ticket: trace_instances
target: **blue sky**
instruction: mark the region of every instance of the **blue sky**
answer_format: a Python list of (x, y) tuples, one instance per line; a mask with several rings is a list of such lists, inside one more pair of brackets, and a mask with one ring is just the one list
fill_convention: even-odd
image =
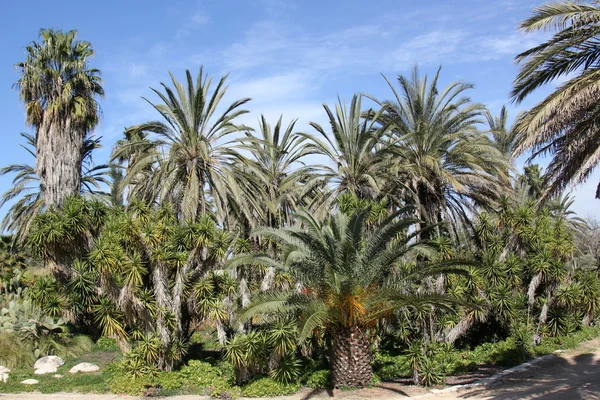
[[(19, 78), (14, 63), (25, 59), (24, 46), (37, 38), (40, 27), (78, 29), (80, 38), (92, 42), (97, 54), (91, 63), (103, 72), (106, 96), (102, 103), (103, 117), (95, 133), (103, 137), (103, 148), (95, 156), (99, 164), (107, 159), (112, 145), (121, 135), (124, 127), (157, 118), (142, 96), (154, 99), (149, 88), (168, 81), (168, 69), (181, 79), (186, 68), (195, 73), (202, 64), (206, 72), (216, 77), (229, 73), (228, 101), (244, 97), (254, 98), (247, 108), (252, 112), (241, 121), (254, 127), (261, 112), (274, 121), (281, 113), (287, 121), (298, 117), (298, 128), (308, 130), (308, 121), (324, 122), (324, 114), (321, 103), (335, 103), (337, 96), (348, 99), (356, 92), (366, 92), (383, 99), (391, 96), (380, 72), (391, 78), (408, 72), (417, 63), (423, 72), (432, 74), (442, 64), (442, 84), (460, 80), (474, 83), (471, 99), (486, 104), (494, 113), (509, 102), (509, 91), (516, 72), (513, 60), (517, 53), (539, 42), (540, 36), (524, 35), (517, 30), (518, 25), (540, 1), (521, 0), (505, 1), (478, 0), (417, 2), (392, 0), (365, 1), (349, 0), (279, 0), (215, 1), (104, 0), (100, 2), (45, 1), (33, 0), (25, 2), (5, 1), (0, 7), (3, 22), (0, 26), (0, 116), (2, 123), (3, 144), (0, 150), (1, 165), (31, 161), (20, 147), (20, 132), (29, 130), (24, 124), (24, 109), (12, 84)], [(593, 194), (600, 175), (597, 171), (588, 183), (575, 188), (575, 210), (583, 216), (597, 215), (600, 204)], [(552, 86), (530, 97), (520, 108), (530, 107), (550, 90)], [(0, 192), (10, 188), (11, 177), (1, 177)], [(511, 116), (518, 110), (511, 106)]]

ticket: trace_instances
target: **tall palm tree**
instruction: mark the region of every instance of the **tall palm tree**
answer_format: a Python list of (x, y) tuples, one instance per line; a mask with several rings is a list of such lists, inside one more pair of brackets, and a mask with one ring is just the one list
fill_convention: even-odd
[[(26, 237), (34, 217), (45, 209), (46, 205), (41, 193), (40, 180), (35, 172), (35, 168), (25, 163), (9, 165), (0, 169), (0, 175), (15, 174), (12, 183), (13, 187), (4, 193), (0, 202), (0, 208), (11, 202), (15, 201), (6, 213), (1, 226), (2, 230), (14, 233), (14, 240), (18, 243), (23, 243)], [(79, 193), (94, 196), (103, 196), (102, 185), (108, 184), (106, 177), (108, 169), (108, 165), (94, 165), (92, 161), (92, 151), (101, 147), (99, 138), (94, 139), (89, 137), (84, 140), (82, 160), (83, 170), (80, 186)], [(27, 144), (21, 145), (35, 160), (35, 136), (27, 133), (21, 133)]]
[(329, 209), (329, 205), (340, 195), (344, 193), (349, 193), (363, 199), (373, 199), (378, 195), (382, 187), (383, 168), (381, 168), (383, 160), (378, 148), (379, 140), (385, 132), (385, 128), (378, 125), (377, 119), (382, 111), (364, 113), (368, 117), (363, 119), (363, 113), (361, 109), (362, 96), (354, 94), (349, 107), (340, 100), (333, 111), (328, 105), (323, 105), (328, 117), (331, 133), (330, 135), (321, 125), (311, 121), (311, 126), (319, 133), (318, 137), (306, 135), (312, 143), (308, 147), (310, 152), (325, 156), (331, 165), (321, 166), (325, 178), (329, 180), (330, 190), (325, 190), (321, 201), (325, 209)]
[(190, 221), (207, 211), (207, 199), (204, 189), (208, 189), (211, 199), (214, 203), (220, 220), (225, 219), (226, 168), (232, 151), (222, 142), (227, 136), (244, 128), (234, 124), (235, 119), (248, 111), (239, 108), (251, 99), (247, 98), (235, 101), (223, 110), (222, 114), (216, 114), (219, 104), (226, 92), (226, 76), (221, 78), (211, 94), (212, 78), (205, 76), (201, 67), (195, 82), (190, 71), (186, 71), (186, 84), (185, 88), (171, 73), (172, 88), (163, 83), (163, 92), (153, 89), (163, 103), (157, 104), (148, 101), (164, 120), (148, 122), (128, 128), (131, 133), (141, 137), (145, 134), (155, 134), (152, 144), (160, 153), (150, 151), (141, 154), (129, 168), (124, 184), (134, 181), (140, 172), (152, 170), (151, 185), (155, 200), (162, 202), (167, 200), (180, 205), (179, 213), (182, 219)]
[(295, 131), (296, 120), (290, 122), (287, 127), (283, 126), (281, 116), (273, 127), (268, 122), (262, 115), (259, 122), (258, 136), (249, 131), (239, 142), (236, 147), (240, 150), (238, 161), (234, 167), (237, 184), (231, 186), (238, 189), (235, 194), (239, 203), (245, 203), (245, 207), (241, 206), (250, 228), (267, 227), (273, 228), (293, 223), (293, 214), (304, 204), (307, 197), (318, 181), (316, 176), (312, 176), (313, 168), (306, 165), (302, 160), (309, 152), (306, 145), (306, 137), (299, 134)]
[(324, 329), (330, 340), (330, 365), (334, 387), (347, 386), (352, 387), (369, 385), (372, 379), (371, 350), (367, 331), (383, 318), (392, 317), (395, 310), (430, 306), (443, 307), (449, 303), (445, 296), (418, 294), (411, 285), (414, 281), (450, 269), (438, 266), (408, 269), (407, 265), (417, 252), (431, 252), (431, 248), (414, 240), (417, 233), (407, 234), (416, 221), (407, 216), (407, 209), (401, 210), (377, 227), (373, 233), (366, 227), (370, 209), (356, 211), (349, 217), (339, 212), (323, 223), (317, 221), (310, 213), (303, 211), (297, 214), (297, 219), (305, 228), (290, 227), (281, 229), (260, 230), (256, 233), (277, 240), (285, 248), (281, 261), (263, 256), (241, 258), (236, 262), (265, 263), (287, 270), (294, 275), (303, 288), (301, 293), (281, 293), (258, 296), (240, 317), (239, 321), (245, 321), (259, 314), (275, 314), (296, 310), (299, 323), (299, 343), (313, 334), (314, 329)]
[[(508, 126), (508, 113), (505, 105), (503, 106), (498, 116), (493, 116), (490, 111), (486, 109), (484, 113), (494, 144), (499, 151), (512, 163), (514, 162), (515, 152), (519, 137), (519, 133), (515, 124)], [(516, 118), (517, 121), (520, 117), (521, 113)]]
[(372, 98), (384, 108), (378, 119), (391, 130), (386, 145), (386, 151), (392, 155), (393, 166), (390, 170), (396, 175), (396, 180), (404, 183), (407, 189), (402, 192), (407, 201), (418, 206), (423, 220), (431, 225), (446, 220), (469, 222), (468, 211), (479, 205), (486, 205), (501, 193), (503, 176), (508, 169), (508, 162), (485, 134), (476, 129), (484, 107), (471, 101), (464, 93), (473, 86), (462, 82), (452, 84), (440, 91), (438, 87), (439, 69), (430, 82), (426, 76), (422, 79), (416, 66), (411, 77), (398, 76), (399, 91), (385, 78), (394, 96), (391, 100), (382, 101)]
[(25, 61), (17, 64), (21, 77), (15, 84), (26, 107), (27, 123), (34, 126), (36, 159), (35, 173), (40, 179), (40, 192), (46, 206), (60, 206), (65, 197), (80, 192), (82, 159), (84, 140), (99, 121), (99, 106), (96, 98), (104, 94), (100, 77), (100, 71), (89, 67), (89, 59), (95, 54), (89, 42), (76, 40), (77, 30), (65, 32), (60, 30), (44, 29), (40, 33), (42, 40), (26, 47), (27, 57)]
[[(517, 148), (518, 155), (532, 148), (531, 160), (538, 156), (552, 155), (552, 159), (546, 170), (545, 178), (549, 185), (546, 195), (555, 194), (571, 184), (582, 183), (588, 178), (600, 160), (600, 130), (596, 122), (600, 114), (599, 104), (600, 96), (600, 54), (598, 50), (598, 36), (600, 32), (600, 4), (596, 1), (573, 0), (550, 3), (536, 8), (531, 17), (521, 23), (521, 29), (527, 33), (548, 30), (556, 31), (550, 39), (518, 55), (516, 59), (521, 66), (513, 86), (512, 97), (518, 104), (537, 89), (557, 78), (567, 79), (560, 86), (521, 118), (517, 128), (524, 133)], [(600, 198), (600, 184), (595, 197)]]

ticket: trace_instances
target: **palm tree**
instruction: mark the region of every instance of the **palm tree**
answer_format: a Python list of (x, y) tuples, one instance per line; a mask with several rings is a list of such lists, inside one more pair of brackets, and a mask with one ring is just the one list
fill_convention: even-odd
[[(430, 82), (427, 77), (421, 78), (416, 66), (410, 78), (398, 76), (399, 91), (385, 78), (394, 96), (392, 100), (381, 101), (371, 98), (384, 108), (378, 119), (385, 126), (389, 126), (390, 132), (386, 145), (386, 152), (392, 155), (393, 167), (389, 170), (395, 175), (394, 182), (402, 182), (407, 188), (399, 193), (410, 203), (417, 205), (423, 220), (430, 225), (446, 220), (469, 223), (468, 210), (473, 210), (476, 205), (487, 205), (502, 193), (504, 177), (509, 167), (508, 162), (487, 136), (475, 128), (484, 107), (471, 101), (463, 93), (473, 85), (459, 82), (452, 84), (441, 91), (438, 90), (439, 69)], [(390, 191), (391, 195), (398, 196), (397, 184)]]
[[(238, 155), (238, 160), (235, 164), (232, 176), (236, 177), (236, 184), (230, 187), (238, 189), (233, 192), (248, 223), (249, 228), (268, 227), (272, 228), (293, 223), (293, 215), (300, 207), (306, 203), (306, 198), (318, 182), (317, 177), (312, 174), (314, 168), (306, 166), (302, 159), (309, 153), (306, 144), (306, 138), (294, 131), (296, 120), (290, 122), (286, 128), (282, 124), (281, 116), (273, 127), (268, 123), (265, 117), (261, 115), (258, 132), (261, 136), (257, 136), (247, 131), (245, 137), (241, 138), (237, 146), (241, 151)], [(249, 154), (242, 157), (242, 152)]]
[(299, 344), (311, 335), (316, 328), (325, 329), (330, 340), (330, 364), (332, 375), (332, 383), (335, 387), (346, 386), (352, 387), (369, 385), (372, 379), (371, 350), (367, 330), (375, 326), (384, 317), (393, 317), (394, 310), (432, 306), (447, 308), (448, 300), (445, 296), (418, 294), (411, 285), (412, 281), (445, 271), (442, 267), (429, 266), (408, 269), (406, 265), (419, 252), (431, 253), (431, 247), (421, 244), (414, 240), (418, 232), (407, 234), (416, 221), (406, 217), (407, 210), (403, 209), (385, 221), (370, 234), (366, 226), (369, 213), (369, 209), (356, 211), (350, 217), (338, 212), (324, 223), (319, 222), (306, 211), (298, 212), (297, 219), (306, 229), (290, 228), (261, 230), (256, 233), (276, 240), (284, 247), (282, 262), (266, 256), (242, 257), (235, 262), (266, 264), (287, 270), (295, 276), (302, 288), (300, 293), (280, 293), (258, 296), (239, 318), (242, 323), (259, 314), (269, 315), (293, 311), (297, 312), (299, 327)]
[(93, 56), (94, 52), (89, 42), (75, 40), (77, 34), (75, 30), (64, 32), (60, 30), (44, 29), (40, 31), (41, 43), (34, 42), (26, 47), (28, 59), (16, 65), (22, 75), (15, 85), (19, 88), (21, 97), (26, 107), (27, 123), (35, 128), (35, 142), (36, 160), (35, 173), (39, 178), (41, 195), (46, 206), (60, 206), (65, 197), (79, 192), (81, 184), (82, 159), (84, 140), (99, 121), (99, 106), (95, 98), (104, 94), (99, 70), (88, 67), (89, 58)]
[[(595, 1), (583, 1), (579, 0), (552, 3), (537, 7), (531, 17), (521, 23), (521, 29), (528, 33), (545, 30), (555, 30), (554, 35), (546, 41), (518, 55), (516, 59), (521, 67), (513, 86), (512, 97), (518, 104), (537, 89), (555, 79), (562, 77), (566, 79), (558, 88), (524, 115), (518, 122), (518, 129), (524, 134), (516, 150), (518, 155), (532, 148), (531, 160), (537, 156), (552, 155), (552, 159), (546, 170), (545, 179), (549, 184), (546, 195), (555, 194), (571, 184), (582, 183), (588, 178), (600, 160), (600, 130), (596, 123), (600, 112), (598, 108), (600, 75), (600, 59), (597, 42), (600, 31), (600, 5)], [(600, 185), (595, 197), (600, 198)]]
[[(508, 113), (505, 105), (503, 106), (498, 116), (493, 116), (489, 110), (485, 110), (484, 113), (495, 147), (513, 164), (515, 157), (515, 151), (519, 138), (519, 133), (515, 124), (509, 127), (508, 124)], [(520, 114), (516, 118), (517, 121), (522, 114)]]
[[(13, 164), (0, 169), (0, 175), (16, 174), (12, 182), (13, 187), (4, 193), (0, 202), (0, 208), (15, 200), (7, 212), (2, 222), (2, 230), (13, 232), (15, 241), (22, 244), (26, 237), (34, 217), (45, 209), (46, 205), (41, 193), (40, 181), (35, 172), (35, 168), (27, 164)], [(80, 185), (79, 194), (103, 197), (102, 184), (108, 184), (106, 177), (108, 165), (94, 165), (92, 161), (92, 151), (101, 147), (99, 138), (86, 138), (84, 142), (82, 160), (83, 171)], [(27, 144), (21, 145), (35, 160), (35, 136), (27, 133), (21, 133)]]
[(155, 133), (158, 137), (152, 140), (152, 145), (159, 153), (153, 151), (141, 152), (133, 164), (129, 166), (124, 185), (136, 180), (140, 172), (152, 170), (151, 179), (148, 183), (151, 187), (154, 200), (161, 202), (170, 201), (180, 206), (179, 213), (182, 219), (191, 221), (207, 211), (207, 199), (204, 192), (208, 189), (221, 221), (225, 218), (226, 166), (232, 151), (222, 142), (227, 136), (244, 128), (234, 124), (234, 119), (247, 112), (239, 108), (251, 99), (237, 100), (223, 110), (222, 114), (214, 115), (227, 89), (225, 85), (226, 76), (221, 78), (211, 94), (212, 78), (203, 75), (203, 70), (200, 68), (195, 84), (189, 69), (186, 73), (186, 88), (170, 74), (174, 89), (163, 83), (164, 93), (153, 89), (163, 104), (155, 104), (147, 100), (150, 104), (161, 116), (164, 121), (153, 121), (127, 128), (131, 134), (143, 139), (146, 134)]
[(322, 166), (324, 175), (332, 186), (332, 190), (325, 190), (322, 202), (326, 209), (340, 194), (349, 193), (361, 198), (370, 199), (375, 198), (381, 189), (383, 171), (381, 167), (383, 159), (378, 151), (379, 140), (385, 132), (385, 127), (378, 126), (377, 119), (381, 112), (367, 112), (368, 118), (362, 118), (361, 101), (362, 96), (356, 94), (351, 100), (349, 109), (340, 99), (333, 111), (327, 105), (323, 105), (328, 117), (331, 131), (331, 135), (317, 123), (311, 121), (311, 126), (318, 132), (320, 137), (306, 135), (312, 143), (308, 147), (310, 152), (325, 156), (333, 166)]

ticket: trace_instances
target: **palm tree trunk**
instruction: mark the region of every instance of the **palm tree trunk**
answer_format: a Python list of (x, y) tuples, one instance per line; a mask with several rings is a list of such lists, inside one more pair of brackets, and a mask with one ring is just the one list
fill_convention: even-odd
[(59, 207), (66, 197), (80, 192), (81, 180), (81, 170), (83, 139), (81, 134), (71, 125), (71, 121), (67, 118), (63, 123), (58, 123), (49, 119), (48, 121), (44, 120), (37, 132), (36, 147), (36, 173), (40, 180), (40, 191), (46, 207)]
[(373, 373), (371, 362), (371, 353), (368, 339), (358, 326), (352, 327), (343, 327), (336, 330), (332, 338), (331, 349), (331, 368), (332, 386), (336, 388), (343, 387), (364, 387), (369, 385), (372, 381)]

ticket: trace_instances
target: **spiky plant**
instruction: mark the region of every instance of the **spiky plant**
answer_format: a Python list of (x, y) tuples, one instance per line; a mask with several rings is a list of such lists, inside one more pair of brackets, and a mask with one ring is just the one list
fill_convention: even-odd
[[(224, 141), (229, 135), (245, 128), (235, 124), (235, 120), (247, 111), (240, 108), (251, 99), (247, 98), (235, 101), (218, 114), (218, 106), (226, 92), (226, 76), (222, 77), (213, 90), (211, 77), (205, 76), (200, 67), (195, 82), (190, 71), (186, 71), (186, 80), (184, 85), (171, 74), (172, 87), (162, 83), (163, 91), (152, 89), (162, 102), (158, 103), (147, 102), (158, 112), (162, 120), (148, 122), (128, 128), (125, 133), (140, 139), (126, 142), (121, 152), (115, 153), (116, 158), (130, 155), (128, 170), (123, 184), (135, 183), (136, 189), (131, 194), (151, 201), (170, 202), (176, 205), (181, 218), (186, 221), (192, 221), (209, 211), (206, 189), (217, 210), (221, 222), (226, 218), (226, 170), (231, 150)], [(140, 181), (140, 174), (147, 179)]]
[(304, 228), (286, 228), (274, 230), (260, 230), (257, 234), (275, 239), (284, 247), (283, 260), (278, 261), (266, 256), (253, 256), (238, 258), (237, 263), (262, 263), (289, 270), (303, 288), (299, 293), (268, 294), (257, 297), (240, 317), (240, 321), (246, 321), (259, 315), (266, 316), (287, 312), (297, 316), (299, 325), (299, 344), (316, 331), (324, 329), (329, 337), (332, 384), (336, 387), (346, 386), (352, 387), (369, 385), (372, 379), (371, 352), (368, 329), (374, 327), (380, 319), (391, 316), (394, 310), (434, 305), (446, 309), (450, 301), (446, 296), (419, 294), (411, 290), (410, 282), (414, 279), (421, 278), (446, 271), (445, 267), (427, 266), (403, 275), (397, 267), (399, 261), (419, 252), (432, 254), (433, 249), (414, 240), (418, 232), (406, 232), (417, 222), (405, 215), (408, 210), (404, 209), (383, 222), (371, 233), (365, 227), (370, 210), (360, 210), (348, 216), (339, 212), (322, 224), (307, 212), (298, 213), (297, 218)]

